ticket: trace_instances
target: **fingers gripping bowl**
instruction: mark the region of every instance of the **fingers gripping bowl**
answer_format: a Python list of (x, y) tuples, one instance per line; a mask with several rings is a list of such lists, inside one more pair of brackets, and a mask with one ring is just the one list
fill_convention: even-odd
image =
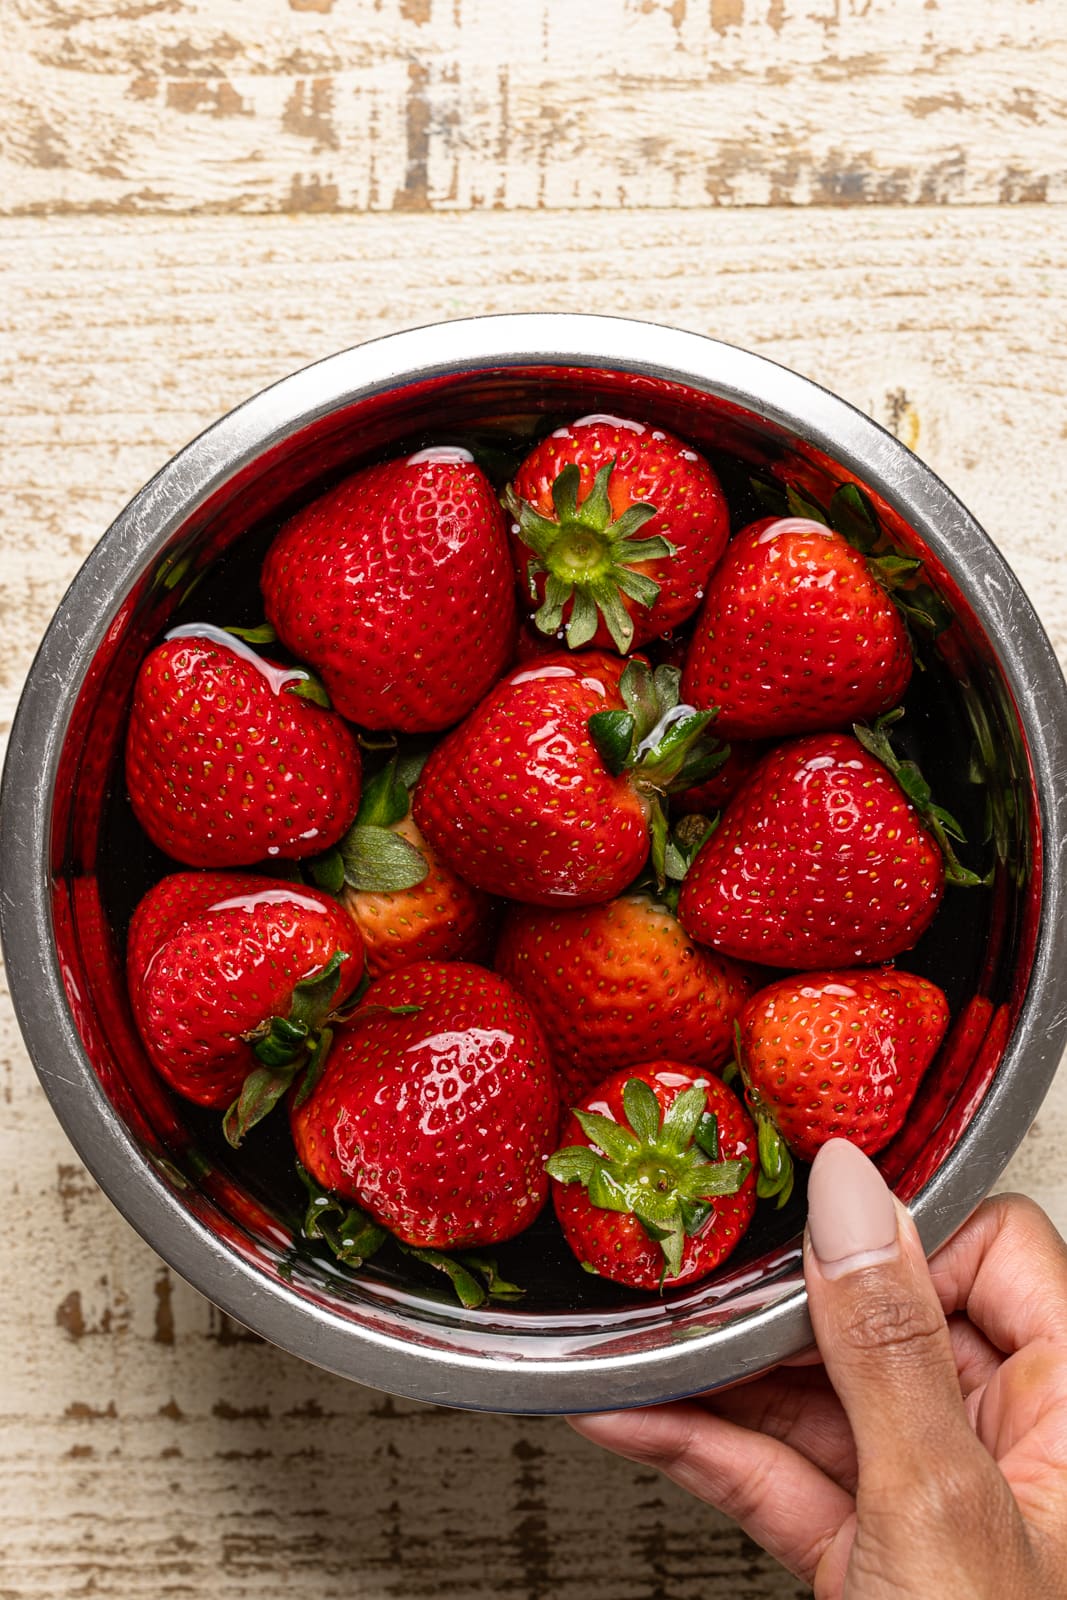
[(465, 1310), (419, 1275), (387, 1261), (351, 1275), (300, 1232), (300, 1186), (278, 1176), (287, 1154), (268, 1123), (235, 1154), (219, 1136), (215, 1117), (172, 1097), (148, 1066), (127, 1002), (121, 946), (136, 901), (174, 865), (149, 845), (127, 806), (121, 757), (134, 679), (146, 652), (168, 630), (208, 616), (257, 622), (256, 572), (280, 523), (357, 468), (437, 445), (472, 447), (499, 479), (560, 421), (592, 413), (633, 416), (691, 442), (719, 474), (735, 531), (760, 516), (751, 479), (789, 486), (804, 504), (826, 505), (842, 484), (858, 484), (899, 550), (919, 558), (942, 624), (906, 697), (906, 747), (973, 844), (990, 884), (973, 897), (949, 888), (934, 924), (901, 963), (944, 989), (955, 1023), (900, 1132), (878, 1159), (932, 1248), (950, 1234), (991, 1186), (1024, 1135), (1055, 1071), (1067, 1032), (1067, 957), (1061, 864), (1067, 815), (1067, 692), (1047, 639), (1011, 572), (961, 505), (913, 455), (870, 421), (813, 384), (762, 359), (693, 335), (620, 320), (547, 315), (481, 319), (403, 333), (339, 355), (283, 381), (216, 424), (164, 468), (119, 517), (75, 580), (40, 647), (14, 727), (3, 792), (3, 933), (18, 1015), (41, 1080), (78, 1151), (111, 1198), (167, 1261), (236, 1319), (307, 1360), (382, 1389), (451, 1405), (532, 1412), (592, 1409), (660, 1401), (708, 1389), (764, 1368), (803, 1346), (809, 1337), (799, 1265), (803, 1186), (784, 1208), (762, 1207), (740, 1245), (710, 1278), (641, 1296), (580, 1273), (546, 1220), (503, 1249), (499, 1265), (526, 1288), (521, 1302)]

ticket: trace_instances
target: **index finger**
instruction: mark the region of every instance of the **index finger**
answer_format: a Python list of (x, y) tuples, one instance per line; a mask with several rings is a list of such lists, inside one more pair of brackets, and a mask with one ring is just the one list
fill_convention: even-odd
[(931, 1275), (946, 1315), (962, 1310), (998, 1349), (1009, 1355), (1039, 1339), (1067, 1345), (1067, 1245), (1045, 1213), (1024, 1195), (1007, 1194), (987, 1200), (930, 1262)]

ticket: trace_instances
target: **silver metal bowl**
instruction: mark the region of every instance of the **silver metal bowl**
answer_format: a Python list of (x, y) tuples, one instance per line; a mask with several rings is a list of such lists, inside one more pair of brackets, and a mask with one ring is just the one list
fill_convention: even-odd
[(165, 466), (120, 515), (78, 574), (43, 640), (16, 717), (3, 784), (0, 924), (20, 1023), (42, 1083), (80, 1156), (116, 1205), (168, 1263), (234, 1318), (292, 1353), (371, 1386), (428, 1401), (489, 1410), (564, 1412), (662, 1401), (710, 1389), (773, 1365), (811, 1339), (798, 1260), (804, 1203), (763, 1218), (735, 1257), (710, 1281), (658, 1298), (579, 1283), (547, 1228), (530, 1251), (531, 1290), (521, 1309), (463, 1311), (426, 1283), (374, 1268), (350, 1276), (299, 1240), (281, 1133), (267, 1137), (247, 1166), (227, 1155), (198, 1112), (171, 1099), (147, 1067), (126, 1007), (120, 954), (124, 920), (138, 894), (166, 867), (132, 826), (121, 784), (124, 714), (138, 660), (164, 627), (229, 605), (253, 607), (255, 562), (280, 518), (344, 471), (419, 443), (472, 438), (506, 453), (552, 420), (600, 411), (636, 415), (680, 433), (721, 463), (737, 515), (745, 514), (749, 473), (777, 474), (817, 499), (845, 478), (868, 491), (895, 543), (923, 554), (929, 577), (952, 616), (913, 692), (909, 736), (947, 802), (965, 811), (975, 847), (994, 871), (991, 890), (953, 891), (911, 964), (940, 980), (971, 1027), (928, 1076), (906, 1130), (881, 1159), (931, 1250), (953, 1233), (997, 1178), (1026, 1132), (1052, 1078), (1067, 1036), (1067, 944), (1063, 868), (1067, 810), (1067, 690), (1047, 638), (1010, 569), (961, 504), (903, 445), (837, 397), (767, 360), (692, 334), (608, 317), (525, 315), (463, 321), (397, 334), (330, 358), (279, 383), (218, 422)]

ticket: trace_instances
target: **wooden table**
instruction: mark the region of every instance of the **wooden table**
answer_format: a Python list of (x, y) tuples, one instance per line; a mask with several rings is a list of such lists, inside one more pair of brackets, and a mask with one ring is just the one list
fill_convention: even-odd
[[(8, 725), (34, 646), (72, 574), (126, 499), (200, 427), (257, 388), (316, 358), (389, 329), (484, 311), (569, 309), (631, 314), (721, 336), (805, 371), (887, 423), (954, 486), (1007, 554), (1067, 656), (1067, 586), (1060, 534), (1067, 470), (1062, 392), (1067, 244), (1063, 9), (1053, 0), (538, 0), (32, 0), (5, 17), (8, 130), (2, 153), (4, 480), (0, 712)], [(171, 1275), (97, 1191), (59, 1132), (5, 1010), (0, 1065), (5, 1292), (0, 1299), (0, 1600), (319, 1597), (601, 1600), (780, 1600), (805, 1592), (730, 1525), (645, 1472), (596, 1454), (561, 1423), (458, 1414), (388, 1398), (326, 1376), (248, 1335)], [(1067, 1226), (1067, 1078), (1060, 1080), (1006, 1176)]]

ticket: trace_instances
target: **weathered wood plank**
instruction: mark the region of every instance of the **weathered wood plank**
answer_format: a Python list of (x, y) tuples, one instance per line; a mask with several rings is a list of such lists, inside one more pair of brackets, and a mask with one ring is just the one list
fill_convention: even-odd
[[(0, 644), (0, 720), (6, 726), (35, 642), (65, 584), (120, 505), (175, 449), (221, 411), (297, 365), (393, 327), (482, 311), (594, 309), (652, 317), (727, 337), (808, 372), (897, 429), (964, 496), (1019, 570), (1067, 660), (1067, 593), (1051, 506), (1067, 492), (1067, 457), (1057, 391), (1067, 300), (1067, 212), (1027, 208), (809, 213), (752, 212), (693, 215), (594, 216), (546, 249), (538, 215), (164, 219), (0, 223), (0, 397), (6, 446), (0, 463), (0, 546), (5, 588)], [(286, 1600), (299, 1588), (347, 1600), (414, 1600), (437, 1593), (463, 1600), (798, 1600), (803, 1591), (726, 1523), (645, 1472), (598, 1456), (560, 1423), (461, 1415), (385, 1398), (318, 1372), (244, 1334), (162, 1266), (83, 1173), (47, 1107), (5, 1006), (0, 1009), (0, 1230), (8, 1292), (0, 1297), (0, 1600), (69, 1600), (78, 1595)], [(1067, 1231), (1067, 1076), (1061, 1078), (1004, 1180), (1035, 1195)]]
[(7, 17), (8, 130), (0, 160), (0, 204), (5, 212), (284, 212), (607, 208), (1062, 201), (1067, 197), (1064, 127), (1067, 33), (1059, 0), (734, 0), (525, 0), (257, 0), (27, 0)]

